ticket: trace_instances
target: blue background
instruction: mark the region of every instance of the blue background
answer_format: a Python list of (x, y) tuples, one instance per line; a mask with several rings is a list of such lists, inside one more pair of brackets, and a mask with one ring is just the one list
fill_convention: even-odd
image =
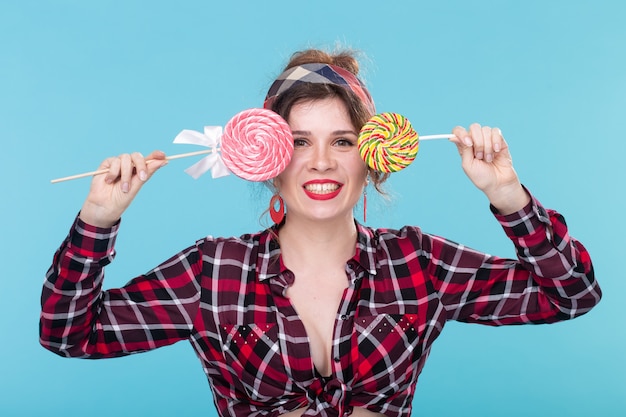
[[(130, 358), (96, 361), (62, 359), (46, 351), (38, 345), (39, 294), (45, 272), (88, 191), (89, 179), (51, 185), (51, 179), (95, 169), (103, 158), (124, 152), (160, 149), (169, 154), (196, 151), (198, 147), (170, 143), (180, 130), (225, 124), (237, 111), (260, 106), (267, 89), (293, 51), (309, 47), (349, 46), (364, 52), (363, 75), (380, 110), (404, 113), (422, 135), (448, 133), (455, 126), (475, 122), (503, 128), (522, 182), (547, 206), (556, 208), (566, 216), (571, 233), (585, 244), (592, 255), (605, 298), (595, 310), (577, 320), (553, 325), (496, 328), (450, 323), (437, 343), (419, 381), (414, 403), (414, 416), (626, 416), (626, 346), (624, 257), (625, 165), (624, 117), (626, 106), (626, 3), (622, 1), (527, 0), (523, 1), (263, 1), (0, 1), (0, 165), (1, 191), (0, 412), (4, 416), (146, 416), (151, 415), (216, 416), (210, 390), (198, 361), (186, 342)], [(106, 287), (120, 286), (206, 234), (229, 236), (259, 230), (270, 221), (260, 216), (271, 196), (261, 187), (233, 177), (191, 179), (182, 171), (198, 159), (173, 160), (142, 191), (125, 216), (118, 242), (118, 256), (107, 272)], [(463, 175), (455, 147), (446, 141), (423, 142), (416, 163), (389, 180), (390, 202), (370, 195), (368, 225), (396, 227), (409, 223), (496, 255), (513, 256), (513, 250), (487, 209), (487, 201)]]

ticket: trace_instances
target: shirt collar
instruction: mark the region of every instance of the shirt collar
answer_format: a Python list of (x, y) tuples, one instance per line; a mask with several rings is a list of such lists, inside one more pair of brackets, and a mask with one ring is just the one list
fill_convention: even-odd
[(373, 229), (367, 227), (357, 222), (356, 221), (357, 231), (357, 239), (355, 256), (353, 258), (354, 261), (358, 262), (360, 266), (373, 276), (377, 274), (377, 267), (376, 248), (377, 250), (376, 234)]
[(278, 229), (276, 224), (271, 227), (263, 231), (259, 235), (258, 251), (257, 256), (256, 270), (258, 279), (261, 281), (267, 280), (269, 278), (276, 276), (286, 269), (282, 261), (282, 257), (280, 255), (280, 248), (276, 236), (278, 236)]
[[(277, 236), (278, 230), (276, 225), (260, 233), (256, 269), (258, 279), (262, 281), (275, 276), (286, 270), (285, 266), (280, 255), (280, 248), (275, 236)], [(374, 230), (355, 221), (357, 228), (357, 237), (355, 254), (352, 260), (357, 263), (372, 276), (376, 275), (377, 271), (376, 247), (375, 234)]]

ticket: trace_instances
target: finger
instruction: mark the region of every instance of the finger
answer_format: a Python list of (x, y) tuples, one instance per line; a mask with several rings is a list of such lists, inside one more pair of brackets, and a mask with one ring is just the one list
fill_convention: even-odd
[(154, 150), (148, 155), (146, 159), (153, 160), (166, 160), (166, 154), (163, 152), (159, 150)]
[(133, 166), (134, 166), (136, 175), (138, 176), (141, 181), (146, 181), (148, 177), (146, 161), (141, 153), (137, 152), (131, 154), (131, 158)]
[(148, 155), (145, 159), (149, 162), (148, 167), (148, 174), (151, 175), (157, 170), (162, 167), (168, 164), (165, 153), (159, 150), (155, 150)]
[(509, 152), (509, 148), (507, 143), (502, 134), (501, 130), (495, 127), (492, 133), (493, 137), (494, 156), (494, 160), (503, 161), (507, 163), (507, 164), (511, 164), (512, 162), (511, 156)]
[(492, 128), (487, 126), (483, 126), (481, 130), (482, 130), (483, 144), (484, 160), (489, 163), (493, 162), (493, 141)]
[(121, 183), (121, 188), (122, 192), (127, 193), (130, 189), (130, 183), (133, 175), (134, 169), (132, 158), (129, 154), (123, 154), (119, 157), (121, 165), (120, 177)]
[(453, 142), (458, 146), (461, 145), (464, 147), (471, 147), (473, 143), (469, 137), (469, 134), (466, 129), (460, 126), (456, 126), (452, 132), (455, 136), (454, 138), (450, 139)]
[(165, 153), (161, 151), (154, 151), (148, 155), (145, 159), (145, 164), (146, 168), (145, 170), (146, 176), (143, 180), (140, 172), (140, 178), (144, 182), (151, 178), (154, 173), (159, 169), (164, 166), (168, 164)]
[(121, 160), (117, 157), (113, 158), (108, 158), (107, 161), (109, 161), (108, 173), (106, 174), (104, 179), (107, 184), (111, 184), (119, 178), (121, 169)]
[(474, 158), (473, 141), (471, 140), (469, 132), (465, 128), (458, 126), (453, 129), (452, 133), (456, 136), (450, 140), (455, 143), (462, 160), (463, 165), (469, 164)]
[(481, 125), (475, 123), (469, 126), (469, 130), (470, 136), (472, 140), (474, 149), (474, 158), (482, 160), (484, 157), (484, 144), (483, 131)]
[[(130, 191), (136, 193), (148, 179), (150, 179), (155, 172), (163, 166), (167, 165), (168, 162), (165, 154), (161, 151), (154, 151), (144, 158), (142, 154), (137, 152), (132, 154), (131, 158), (133, 162), (134, 170), (134, 174), (131, 178), (130, 187)], [(134, 177), (138, 177), (140, 181), (133, 181)]]
[(493, 149), (495, 153), (499, 153), (500, 151), (506, 147), (506, 143), (504, 140), (501, 130), (498, 128), (494, 128), (492, 132)]

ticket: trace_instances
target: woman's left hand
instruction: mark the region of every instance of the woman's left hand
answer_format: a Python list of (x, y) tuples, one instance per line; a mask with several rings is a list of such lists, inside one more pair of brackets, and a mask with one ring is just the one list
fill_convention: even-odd
[(454, 138), (450, 140), (455, 143), (461, 156), (463, 169), (475, 186), (485, 193), (492, 205), (502, 214), (509, 214), (519, 210), (529, 203), (530, 198), (523, 188), (513, 167), (512, 160), (508, 146), (499, 128), (492, 128), (474, 123), (467, 130), (461, 126), (453, 129)]

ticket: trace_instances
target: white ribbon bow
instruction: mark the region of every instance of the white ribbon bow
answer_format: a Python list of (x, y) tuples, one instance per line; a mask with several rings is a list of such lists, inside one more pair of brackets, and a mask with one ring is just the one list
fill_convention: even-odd
[(196, 179), (209, 170), (211, 170), (212, 178), (217, 178), (229, 175), (230, 172), (224, 163), (221, 156), (218, 152), (221, 141), (222, 133), (222, 126), (204, 126), (204, 133), (191, 130), (182, 130), (175, 138), (173, 143), (178, 144), (193, 144), (208, 147), (212, 149), (212, 153), (202, 159), (193, 165), (184, 170), (185, 172)]

